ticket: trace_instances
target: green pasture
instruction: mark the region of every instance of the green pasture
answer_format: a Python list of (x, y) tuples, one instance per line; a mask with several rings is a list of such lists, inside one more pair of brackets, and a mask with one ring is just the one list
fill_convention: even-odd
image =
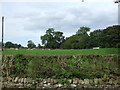
[(120, 54), (120, 48), (102, 48), (100, 49), (17, 49), (19, 50), (11, 49), (3, 49), (5, 50), (1, 53), (4, 55), (16, 55), (20, 54), (25, 55), (77, 55), (92, 54), (106, 55), (109, 54)]

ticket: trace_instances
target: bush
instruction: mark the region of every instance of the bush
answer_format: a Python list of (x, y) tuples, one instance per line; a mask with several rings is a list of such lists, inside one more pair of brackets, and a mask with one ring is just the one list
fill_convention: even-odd
[(63, 84), (68, 83), (70, 82), (66, 79), (58, 79), (58, 83)]
[(28, 62), (27, 58), (26, 58), (22, 55), (16, 55), (14, 59), (13, 65), (14, 69), (12, 73), (16, 75), (14, 76), (21, 76), (26, 77), (27, 75), (27, 71), (26, 73), (28, 66)]
[(120, 43), (117, 43), (116, 46), (116, 48), (120, 48)]
[[(12, 76), (26, 77), (39, 78), (57, 78), (61, 79), (66, 78), (79, 78), (83, 79), (88, 78), (100, 78), (104, 77), (104, 75), (116, 74), (117, 76), (119, 71), (118, 71), (119, 66), (120, 66), (118, 62), (120, 62), (120, 60), (117, 60), (117, 59), (119, 55), (91, 55), (67, 56), (61, 55), (63, 56), (32, 56), (18, 55), (14, 57), (13, 67), (14, 67), (12, 71), (11, 69)], [(8, 64), (7, 66), (9, 66)], [(4, 68), (6, 68), (5, 66)]]

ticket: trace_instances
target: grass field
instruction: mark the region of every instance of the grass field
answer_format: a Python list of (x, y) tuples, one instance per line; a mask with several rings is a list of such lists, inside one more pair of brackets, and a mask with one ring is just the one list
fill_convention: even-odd
[(47, 49), (34, 49), (30, 50), (26, 49), (21, 49), (17, 50), (13, 49), (6, 49), (3, 51), (3, 55), (16, 55), (20, 54), (27, 55), (75, 55), (90, 54), (98, 54), (102, 55), (113, 54), (120, 54), (120, 48), (102, 48), (100, 49), (51, 49), (53, 50)]

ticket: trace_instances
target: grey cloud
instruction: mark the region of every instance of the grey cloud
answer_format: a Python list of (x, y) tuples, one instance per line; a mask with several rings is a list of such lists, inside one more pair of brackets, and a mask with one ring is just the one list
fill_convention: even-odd
[[(19, 37), (22, 36), (21, 40), (20, 40), (23, 44), (26, 39), (26, 41), (30, 38), (32, 39), (35, 38), (34, 40), (39, 43), (39, 36), (44, 34), (47, 29), (52, 27), (53, 28), (56, 30), (59, 30), (63, 32), (67, 37), (74, 34), (81, 26), (87, 26), (91, 28), (93, 30), (101, 28), (105, 28), (108, 26), (115, 24), (117, 24), (117, 16), (118, 14), (117, 5), (111, 5), (114, 3), (89, 3), (91, 2), (87, 3), (87, 2), (83, 4), (79, 3), (57, 3), (53, 2), (53, 3), (16, 3), (4, 3), (3, 8), (4, 13), (6, 17), (5, 19), (6, 21), (6, 27), (5, 29), (6, 33), (5, 38), (9, 39), (14, 41), (14, 39)], [(30, 37), (26, 37), (26, 36), (30, 36)], [(16, 41), (18, 41), (17, 38)], [(13, 32), (15, 33), (10, 33)]]
[[(57, 5), (56, 4), (56, 8), (52, 8), (48, 9), (40, 8), (40, 9), (38, 8), (40, 12), (32, 12), (33, 16), (30, 16), (29, 20), (26, 22), (30, 22), (24, 27), (26, 30), (34, 31), (37, 30), (42, 30), (46, 31), (45, 30), (52, 27), (58, 30), (60, 30), (66, 33), (69, 32), (73, 33), (77, 31), (76, 29), (77, 29), (82, 26), (89, 26), (91, 28), (101, 28), (105, 27), (109, 25), (112, 25), (117, 23), (116, 19), (118, 18), (114, 17), (113, 17), (116, 13), (116, 11), (113, 11), (109, 9), (110, 10), (103, 10), (103, 6), (102, 8), (97, 10), (96, 8), (92, 10), (93, 6), (85, 7), (79, 6), (79, 5), (75, 7), (71, 6), (62, 8), (57, 7)], [(28, 16), (29, 18), (29, 15)]]

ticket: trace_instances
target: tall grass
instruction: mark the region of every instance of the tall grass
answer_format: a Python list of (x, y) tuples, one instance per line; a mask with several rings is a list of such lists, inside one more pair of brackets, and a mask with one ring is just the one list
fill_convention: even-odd
[(9, 65), (8, 65), (10, 60), (11, 60), (10, 56), (4, 56), (4, 60), (6, 59), (7, 61), (3, 61), (4, 65), (8, 67), (5, 67), (2, 69), (6, 70), (8, 70), (4, 68), (9, 68), (11, 72), (10, 73), (9, 75), (17, 76), (22, 77), (42, 78), (83, 78), (81, 79), (88, 78), (102, 78), (105, 76), (109, 77), (110, 78), (114, 78), (109, 75), (120, 75), (119, 66), (120, 68), (120, 61), (118, 58), (120, 55), (62, 55), (38, 56), (22, 55), (18, 55), (14, 57), (14, 59), (12, 67), (9, 67)]

